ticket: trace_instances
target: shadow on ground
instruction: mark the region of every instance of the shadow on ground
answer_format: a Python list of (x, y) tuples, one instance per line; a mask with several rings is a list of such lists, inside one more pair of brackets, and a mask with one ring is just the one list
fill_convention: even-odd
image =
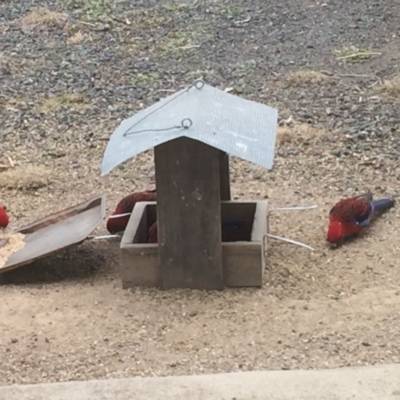
[(112, 264), (104, 252), (104, 245), (91, 243), (81, 245), (67, 250), (59, 254), (52, 255), (16, 269), (4, 273), (0, 275), (0, 284), (13, 284), (18, 285), (44, 283), (54, 283), (64, 281), (72, 281), (85, 279), (97, 275), (106, 274), (110, 272)]

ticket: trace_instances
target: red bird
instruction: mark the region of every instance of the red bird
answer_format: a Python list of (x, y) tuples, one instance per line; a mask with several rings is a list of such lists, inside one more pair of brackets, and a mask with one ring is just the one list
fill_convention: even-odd
[(116, 216), (122, 214), (131, 214), (136, 203), (136, 202), (145, 201), (156, 201), (156, 190), (147, 190), (142, 192), (136, 192), (129, 195), (122, 199), (117, 205), (116, 209), (108, 219), (106, 227), (110, 234), (114, 234), (125, 230), (129, 220), (130, 215), (126, 215), (118, 217), (113, 218), (112, 216)]
[(329, 225), (327, 235), (327, 239), (330, 243), (339, 244), (344, 240), (352, 236), (358, 235), (360, 233), (370, 224), (371, 220), (375, 213), (382, 212), (394, 206), (395, 202), (393, 199), (385, 198), (378, 200), (373, 200), (373, 195), (369, 190), (365, 194), (358, 196), (341, 200), (330, 210), (329, 217)]
[(157, 243), (158, 241), (158, 235), (157, 222), (156, 220), (150, 227), (148, 231), (148, 238), (147, 242), (150, 243)]
[(7, 228), (7, 227), (9, 223), (9, 218), (7, 212), (7, 210), (5, 206), (0, 206), (0, 228), (3, 229)]

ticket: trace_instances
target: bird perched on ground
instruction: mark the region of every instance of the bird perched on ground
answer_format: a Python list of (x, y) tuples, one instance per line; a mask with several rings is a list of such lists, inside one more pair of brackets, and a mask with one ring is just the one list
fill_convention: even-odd
[(0, 228), (4, 229), (7, 228), (9, 222), (9, 218), (8, 216), (6, 207), (0, 205)]
[(106, 226), (108, 231), (112, 234), (116, 234), (117, 232), (121, 232), (125, 230), (129, 220), (131, 214), (136, 203), (142, 201), (156, 201), (156, 189), (152, 190), (147, 190), (140, 192), (136, 192), (129, 195), (122, 199), (117, 205), (116, 209), (109, 218)]
[(329, 217), (329, 225), (327, 235), (327, 240), (333, 244), (339, 244), (344, 240), (348, 238), (359, 234), (370, 224), (371, 220), (376, 214), (384, 211), (394, 206), (395, 202), (393, 199), (385, 198), (377, 200), (373, 200), (373, 195), (369, 190), (364, 194), (358, 196), (341, 200), (330, 210)]

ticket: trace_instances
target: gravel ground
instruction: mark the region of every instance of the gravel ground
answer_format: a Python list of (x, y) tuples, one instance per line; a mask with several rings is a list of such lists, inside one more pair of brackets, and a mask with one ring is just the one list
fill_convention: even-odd
[(200, 77), (216, 87), (233, 87), (233, 93), (277, 107), (281, 119), (274, 170), (267, 171), (233, 158), (231, 162), (232, 189), (236, 199), (256, 199), (268, 196), (273, 205), (318, 204), (318, 208), (308, 212), (274, 214), (271, 223), (272, 232), (313, 245), (315, 252), (271, 240), (265, 286), (262, 290), (228, 290), (221, 293), (143, 290), (123, 291), (118, 273), (118, 244), (85, 242), (81, 247), (6, 274), (0, 290), (0, 371), (0, 385), (97, 378), (202, 373), (243, 370), (335, 367), (400, 361), (400, 269), (398, 260), (399, 210), (395, 208), (375, 223), (365, 236), (332, 252), (324, 242), (328, 209), (340, 198), (370, 187), (377, 195), (397, 196), (399, 185), (399, 82), (400, 43), (397, 0), (329, 1), (207, 1), (187, 2), (82, 0), (21, 2), (12, 0), (0, 3), (0, 114), (0, 164), (14, 163), (14, 168), (0, 168), (0, 199), (10, 208), (13, 228), (105, 192), (110, 210), (126, 193), (154, 185), (153, 152), (142, 154), (101, 179), (99, 166), (109, 136), (122, 119)]

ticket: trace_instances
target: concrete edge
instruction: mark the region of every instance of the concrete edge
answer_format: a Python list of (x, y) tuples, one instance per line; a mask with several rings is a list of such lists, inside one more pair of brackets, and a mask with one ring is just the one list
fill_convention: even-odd
[(400, 364), (388, 364), (375, 366), (317, 370), (269, 371), (241, 372), (206, 375), (180, 376), (145, 378), (136, 377), (132, 378), (99, 380), (29, 385), (17, 385), (0, 387), (0, 400), (148, 400), (152, 399), (169, 400), (345, 400), (400, 400)]

